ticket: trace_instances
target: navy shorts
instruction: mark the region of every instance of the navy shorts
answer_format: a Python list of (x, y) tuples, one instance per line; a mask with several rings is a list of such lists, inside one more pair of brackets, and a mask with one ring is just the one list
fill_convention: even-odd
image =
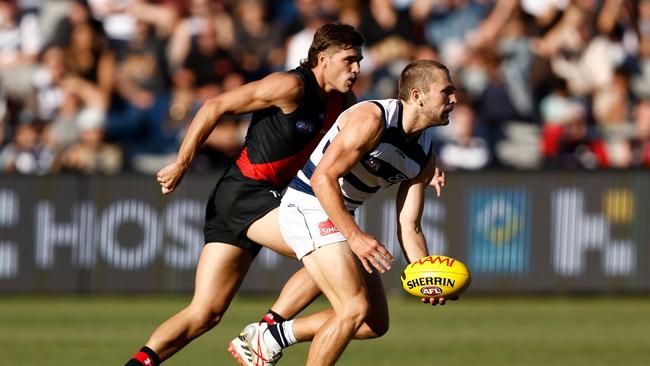
[(244, 176), (236, 166), (231, 166), (217, 183), (210, 196), (206, 206), (206, 210), (204, 231), (205, 243), (217, 242), (231, 244), (242, 248), (251, 250), (255, 256), (261, 250), (262, 246), (248, 239), (243, 233), (248, 227), (252, 223), (280, 205), (281, 194), (267, 182), (253, 180)]

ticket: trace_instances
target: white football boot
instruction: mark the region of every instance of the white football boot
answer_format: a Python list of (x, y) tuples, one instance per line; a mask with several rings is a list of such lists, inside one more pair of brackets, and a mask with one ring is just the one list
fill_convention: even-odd
[(242, 331), (239, 336), (232, 340), (228, 346), (228, 350), (238, 363), (244, 366), (274, 366), (282, 356), (282, 351), (280, 347), (277, 343), (269, 345), (265, 341), (264, 336), (268, 331), (268, 325), (265, 321), (260, 323), (253, 323), (246, 326)]

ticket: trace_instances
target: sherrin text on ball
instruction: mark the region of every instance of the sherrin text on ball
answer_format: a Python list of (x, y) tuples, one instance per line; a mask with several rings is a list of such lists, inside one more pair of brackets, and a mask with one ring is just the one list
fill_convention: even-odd
[(450, 298), (461, 294), (469, 285), (471, 281), (471, 276), (469, 270), (463, 263), (456, 259), (450, 257), (438, 255), (434, 255), (421, 258), (407, 265), (401, 275), (401, 279), (403, 287), (409, 294), (422, 298), (441, 297)]

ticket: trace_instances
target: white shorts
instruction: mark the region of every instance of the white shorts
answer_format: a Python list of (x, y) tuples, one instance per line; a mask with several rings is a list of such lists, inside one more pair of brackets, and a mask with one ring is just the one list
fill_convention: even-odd
[(330, 219), (322, 208), (317, 198), (311, 195), (300, 192), (289, 187), (283, 197), (280, 206), (280, 226), (281, 232), (285, 241), (293, 250), (296, 254), (299, 260), (308, 254), (323, 246), (345, 241), (346, 239)]

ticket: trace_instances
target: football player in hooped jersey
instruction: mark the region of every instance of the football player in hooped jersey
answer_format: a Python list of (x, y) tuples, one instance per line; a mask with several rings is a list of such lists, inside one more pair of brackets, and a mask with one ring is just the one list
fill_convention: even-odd
[(273, 325), (261, 322), (248, 325), (234, 343), (252, 355), (252, 360), (246, 365), (274, 365), (284, 347), (303, 341), (312, 341), (306, 365), (333, 365), (340, 356), (352, 337), (379, 337), (388, 330), (388, 312), (386, 299), (378, 272), (389, 268), (393, 258), (384, 245), (358, 227), (351, 213), (378, 190), (400, 182), (396, 200), (398, 218), (397, 235), (406, 259), (411, 262), (428, 255), (426, 241), (421, 229), (421, 221), (425, 188), (431, 183), (437, 184), (445, 178), (436, 171), (431, 127), (448, 124), (450, 114), (456, 101), (455, 91), (447, 68), (435, 60), (414, 61), (403, 70), (399, 83), (399, 98), (361, 102), (342, 113), (289, 186), (280, 204), (280, 227), (285, 240), (330, 302), (332, 309)]
[[(357, 79), (360, 69), (362, 37), (353, 27), (340, 23), (330, 23), (317, 30), (305, 61), (297, 68), (288, 72), (278, 72), (225, 93), (205, 102), (191, 123), (179, 151), (176, 161), (157, 172), (157, 179), (164, 194), (169, 194), (177, 187), (199, 148), (214, 128), (220, 117), (225, 114), (253, 113), (243, 149), (236, 161), (216, 184), (206, 208), (205, 243), (197, 266), (194, 296), (187, 307), (160, 325), (153, 333), (143, 348), (128, 361), (127, 366), (156, 366), (171, 356), (193, 340), (219, 323), (262, 245), (282, 254), (295, 257), (294, 253), (283, 241), (278, 224), (278, 209), (280, 195), (340, 113), (356, 101), (351, 89)], [(286, 292), (290, 298), (273, 308), (276, 312), (270, 312), (277, 318), (294, 316), (314, 299), (321, 292), (304, 270), (300, 270), (285, 286)]]

